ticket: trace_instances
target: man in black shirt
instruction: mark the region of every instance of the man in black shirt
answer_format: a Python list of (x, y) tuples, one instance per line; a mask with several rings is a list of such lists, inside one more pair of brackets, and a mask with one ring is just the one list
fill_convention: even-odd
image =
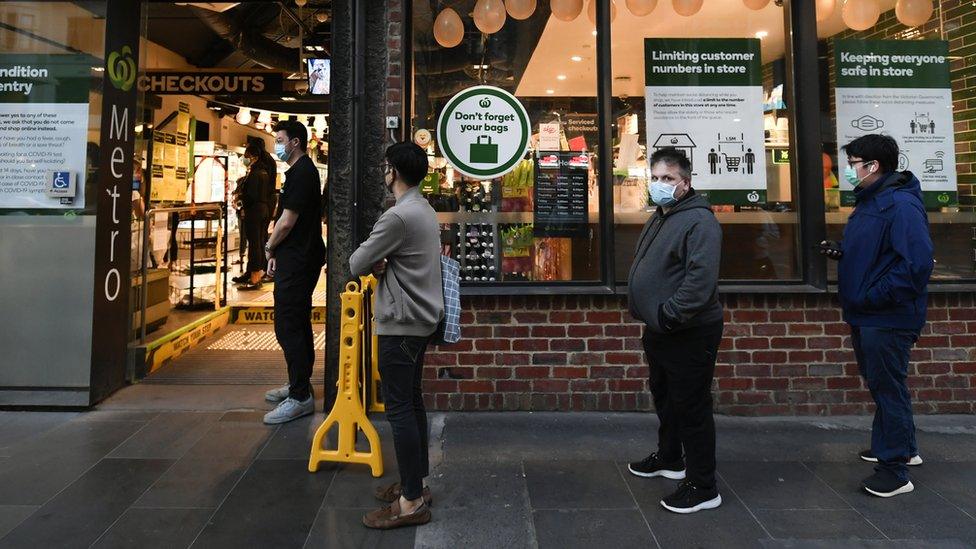
[(266, 400), (278, 403), (278, 407), (264, 416), (264, 424), (284, 423), (314, 413), (314, 397), (310, 381), (314, 360), (313, 334), (311, 324), (312, 294), (325, 260), (325, 250), (321, 230), (321, 184), (317, 169), (306, 153), (308, 132), (305, 126), (293, 119), (277, 124), (275, 152), (278, 158), (289, 165), (280, 194), (278, 213), (273, 231), (265, 248), (268, 261), (268, 273), (274, 278), (275, 334), (284, 353), (288, 369), (289, 385), (266, 392)]

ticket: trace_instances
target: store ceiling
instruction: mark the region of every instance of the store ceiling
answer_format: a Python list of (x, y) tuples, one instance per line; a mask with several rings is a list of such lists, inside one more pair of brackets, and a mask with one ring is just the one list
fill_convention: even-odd
[[(688, 17), (679, 16), (668, 1), (660, 0), (654, 11), (644, 18), (631, 15), (623, 0), (616, 0), (617, 16), (612, 25), (611, 40), (613, 81), (613, 93), (617, 96), (643, 97), (644, 93), (644, 37), (666, 38), (755, 37), (757, 32), (769, 33), (762, 39), (762, 61), (766, 63), (783, 57), (785, 49), (784, 10), (771, 1), (762, 11), (747, 10), (739, 0), (706, 1), (698, 14)], [(516, 91), (520, 97), (546, 96), (549, 89), (554, 97), (596, 97), (596, 38), (593, 34), (594, 28), (584, 11), (574, 22), (564, 22), (551, 16)], [(819, 36), (830, 36), (845, 29), (839, 3), (833, 15), (819, 26)], [(882, 10), (893, 9), (896, 0), (881, 0)], [(571, 61), (572, 56), (581, 56), (582, 62)]]

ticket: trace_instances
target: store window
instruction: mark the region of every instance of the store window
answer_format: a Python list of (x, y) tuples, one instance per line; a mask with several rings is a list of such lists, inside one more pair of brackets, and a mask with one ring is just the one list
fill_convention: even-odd
[[(824, 145), (824, 180), (828, 237), (839, 240), (853, 205), (852, 187), (842, 179), (846, 158), (838, 147), (865, 133), (885, 133), (897, 139), (901, 152), (898, 170), (909, 170), (920, 179), (936, 257), (932, 280), (950, 282), (976, 277), (974, 258), (976, 211), (976, 147), (976, 104), (976, 83), (973, 78), (976, 37), (976, 8), (969, 1), (945, 0), (909, 2), (851, 0), (818, 12), (820, 86)], [(830, 264), (830, 278), (836, 281), (836, 265)]]
[[(592, 24), (579, 24), (587, 16), (576, 13), (574, 23), (559, 8), (570, 3), (479, 1), (455, 2), (413, 1), (412, 137), (428, 150), (432, 173), (421, 189), (438, 213), (445, 250), (461, 262), (463, 285), (598, 283), (602, 281), (599, 196), (597, 70), (595, 41)], [(492, 86), (510, 94), (525, 112), (526, 153), (511, 159), (510, 172), (494, 176), (478, 162), (491, 161), (496, 153), (508, 157), (502, 136), (481, 125), (469, 141), (438, 140), (438, 122), (446, 110), (450, 118), (479, 115), (464, 112), (464, 97), (457, 95), (478, 86)], [(518, 107), (499, 93), (489, 99), (518, 115)]]
[[(616, 272), (619, 283), (626, 283), (638, 236), (655, 206), (649, 202), (647, 187), (649, 172), (648, 159), (654, 150), (672, 146), (684, 152), (693, 163), (692, 187), (708, 198), (724, 230), (720, 277), (726, 281), (789, 281), (798, 279), (798, 208), (795, 185), (790, 172), (791, 148), (789, 126), (794, 106), (784, 101), (787, 76), (783, 7), (768, 1), (676, 2), (615, 2), (612, 20), (612, 43), (614, 158), (613, 167)], [(578, 25), (593, 27), (585, 18)]]

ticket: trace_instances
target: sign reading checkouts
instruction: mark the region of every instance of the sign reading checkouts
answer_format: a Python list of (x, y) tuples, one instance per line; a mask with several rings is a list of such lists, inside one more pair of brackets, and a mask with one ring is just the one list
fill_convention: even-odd
[(465, 90), (452, 97), (441, 113), (437, 126), (437, 143), (446, 159), (457, 171), (471, 178), (482, 180), (500, 177), (515, 168), (523, 158), (528, 150), (530, 125), (526, 111), (520, 102), (511, 94), (499, 88), (488, 86), (476, 86)]

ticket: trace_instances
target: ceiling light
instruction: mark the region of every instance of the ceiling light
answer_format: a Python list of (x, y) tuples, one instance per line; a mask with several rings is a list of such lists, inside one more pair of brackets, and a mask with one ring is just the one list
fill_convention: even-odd
[(557, 75), (557, 79), (562, 81), (567, 79), (567, 77), (566, 75), (560, 74), (561, 75)]
[(104, 72), (105, 70), (105, 68), (101, 66), (93, 66), (92, 69), (93, 70), (97, 72)]
[(241, 108), (238, 112), (235, 118), (238, 123), (241, 124), (246, 125), (251, 122), (252, 118), (251, 111), (246, 108)]
[(308, 51), (314, 51), (315, 49), (315, 47), (311, 45), (306, 45), (305, 48)]
[(555, 91), (551, 89), (547, 89), (546, 92), (547, 94), (551, 95), (555, 93)]
[(766, 31), (759, 31), (755, 33), (755, 37), (759, 39), (762, 39), (767, 37), (769, 33)]
[(597, 31), (595, 30), (593, 30), (592, 33), (593, 36), (597, 36)]
[(490, 68), (490, 66), (486, 64), (476, 64), (472, 66), (475, 69), (486, 70)]
[(571, 60), (575, 62), (580, 62), (584, 59), (582, 57), (577, 55), (578, 56), (573, 56), (572, 55)]
[(284, 96), (280, 98), (284, 101), (296, 101), (296, 99), (297, 98)]

